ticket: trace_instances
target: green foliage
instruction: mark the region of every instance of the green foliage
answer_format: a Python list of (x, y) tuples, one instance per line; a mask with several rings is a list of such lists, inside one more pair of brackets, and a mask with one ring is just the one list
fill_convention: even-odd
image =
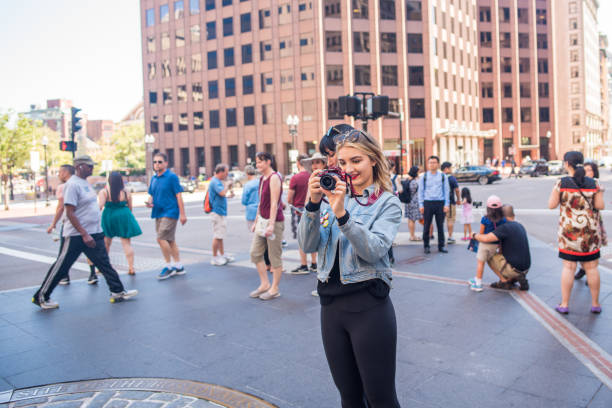
[(94, 160), (99, 164), (96, 169), (102, 170), (101, 164), (105, 160), (113, 160), (113, 170), (129, 170), (130, 175), (143, 174), (146, 166), (145, 159), (145, 152), (144, 133), (145, 135), (144, 123), (138, 123), (115, 127), (115, 131), (109, 140), (100, 140), (99, 142), (101, 149), (94, 154)]

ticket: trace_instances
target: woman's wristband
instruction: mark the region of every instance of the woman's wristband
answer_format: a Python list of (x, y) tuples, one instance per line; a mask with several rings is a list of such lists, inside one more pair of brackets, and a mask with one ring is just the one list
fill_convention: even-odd
[(305, 210), (311, 212), (315, 212), (319, 210), (321, 205), (321, 202), (315, 203), (309, 200), (305, 207)]

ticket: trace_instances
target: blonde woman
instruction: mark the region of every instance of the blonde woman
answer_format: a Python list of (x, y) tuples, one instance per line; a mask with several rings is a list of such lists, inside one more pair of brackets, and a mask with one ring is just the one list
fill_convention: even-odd
[[(298, 229), (298, 240), (303, 252), (318, 252), (318, 292), (320, 296), (322, 340), (331, 374), (340, 393), (343, 407), (364, 407), (367, 399), (369, 407), (399, 407), (395, 386), (397, 330), (394, 308), (389, 297), (391, 272), (388, 252), (399, 228), (402, 213), (399, 200), (392, 192), (388, 163), (378, 145), (364, 132), (355, 129), (334, 135), (336, 157), (341, 168), (335, 175), (328, 173), (335, 168), (315, 171), (309, 179), (310, 198)], [(329, 205), (320, 207), (324, 199)]]

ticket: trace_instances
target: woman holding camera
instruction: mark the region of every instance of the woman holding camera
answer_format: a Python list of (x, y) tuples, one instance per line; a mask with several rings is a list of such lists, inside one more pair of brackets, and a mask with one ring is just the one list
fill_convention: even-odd
[[(340, 393), (343, 407), (399, 407), (395, 387), (397, 329), (394, 309), (389, 294), (392, 279), (388, 253), (400, 225), (402, 212), (399, 199), (393, 194), (387, 162), (379, 146), (364, 132), (357, 129), (335, 135), (336, 155), (341, 169), (315, 170), (309, 180), (310, 198), (298, 228), (298, 239), (301, 249), (308, 253), (318, 251), (318, 292), (320, 296), (322, 339), (331, 374)], [(322, 209), (321, 203), (325, 198), (329, 204)]]

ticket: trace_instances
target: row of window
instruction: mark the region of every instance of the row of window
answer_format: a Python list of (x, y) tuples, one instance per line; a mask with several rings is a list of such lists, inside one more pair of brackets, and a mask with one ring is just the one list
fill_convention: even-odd
[[(178, 0), (173, 2), (174, 19), (181, 19), (185, 16), (184, 4), (184, 0)], [(159, 23), (164, 23), (170, 21), (170, 13), (169, 4), (164, 4), (159, 6)], [(155, 8), (150, 8), (145, 11), (146, 25), (148, 27), (155, 25)], [(202, 0), (188, 0), (189, 4), (189, 9), (190, 15), (195, 15), (200, 13), (200, 3)], [(204, 5), (204, 9), (208, 11), (216, 8), (215, 0), (203, 0)], [(232, 5), (232, 0), (221, 0), (222, 6), (227, 6)], [(248, 0), (240, 0), (241, 3)]]
[[(369, 19), (369, 9), (368, 0), (352, 0), (351, 7), (351, 14), (353, 18), (360, 19)], [(422, 21), (422, 2), (420, 1), (406, 0), (406, 19), (410, 21)], [(396, 20), (396, 13), (395, 0), (378, 0), (380, 7), (380, 18), (383, 20)], [(341, 0), (325, 0), (324, 8), (325, 16), (331, 18), (341, 18)]]
[[(493, 72), (493, 57), (480, 57), (480, 71), (483, 73), (489, 73)], [(500, 71), (503, 73), (512, 73), (512, 57), (502, 57), (500, 60)], [(530, 58), (526, 57), (527, 58), (519, 58), (518, 61), (519, 73), (530, 73)], [(543, 74), (548, 73), (548, 59), (542, 58), (538, 60), (538, 73)]]
[[(255, 125), (255, 114), (253, 106), (247, 106), (243, 108), (243, 122), (244, 126)], [(237, 127), (237, 108), (227, 108), (225, 112), (226, 127)], [(220, 127), (220, 114), (219, 110), (209, 110), (209, 128), (214, 129)], [(203, 111), (193, 112), (193, 130), (199, 130), (204, 129)], [(189, 119), (187, 113), (180, 113), (178, 118), (177, 131), (185, 131), (189, 130)], [(172, 114), (164, 114), (162, 123), (164, 132), (172, 132), (175, 128)], [(160, 123), (158, 115), (153, 115), (150, 122), (150, 129), (152, 133), (158, 133), (160, 128)]]
[[(479, 16), (480, 22), (491, 22), (492, 19), (491, 8), (484, 6), (479, 8)], [(517, 19), (519, 24), (529, 24), (529, 10), (526, 8), (519, 8), (517, 10)], [(499, 20), (503, 23), (508, 23), (511, 19), (511, 9), (508, 7), (499, 7)], [(536, 24), (541, 25), (547, 25), (547, 9), (536, 9)]]
[[(483, 123), (494, 123), (494, 108), (483, 108), (482, 111), (483, 119)], [(502, 122), (506, 123), (510, 123), (514, 122), (513, 113), (513, 108), (507, 107), (502, 109)], [(520, 109), (520, 114), (521, 122), (527, 123), (532, 121), (531, 107), (524, 107)], [(550, 122), (550, 112), (549, 107), (539, 107), (539, 122)]]
[[(481, 84), (481, 94), (482, 98), (494, 98), (494, 88), (493, 83), (489, 82), (485, 82)], [(531, 83), (519, 83), (519, 98), (531, 98)], [(538, 82), (538, 96), (541, 98), (545, 98), (549, 97), (549, 82)], [(501, 83), (501, 93), (504, 98), (513, 98), (513, 88), (512, 83)]]
[[(486, 48), (492, 48), (492, 33), (489, 31), (480, 31), (480, 46)], [(511, 48), (511, 32), (501, 32), (499, 41), (500, 43), (500, 48)], [(530, 47), (529, 40), (529, 33), (518, 33), (518, 47), (522, 49), (526, 49)], [(537, 49), (547, 49), (548, 47), (547, 34), (537, 34)]]

